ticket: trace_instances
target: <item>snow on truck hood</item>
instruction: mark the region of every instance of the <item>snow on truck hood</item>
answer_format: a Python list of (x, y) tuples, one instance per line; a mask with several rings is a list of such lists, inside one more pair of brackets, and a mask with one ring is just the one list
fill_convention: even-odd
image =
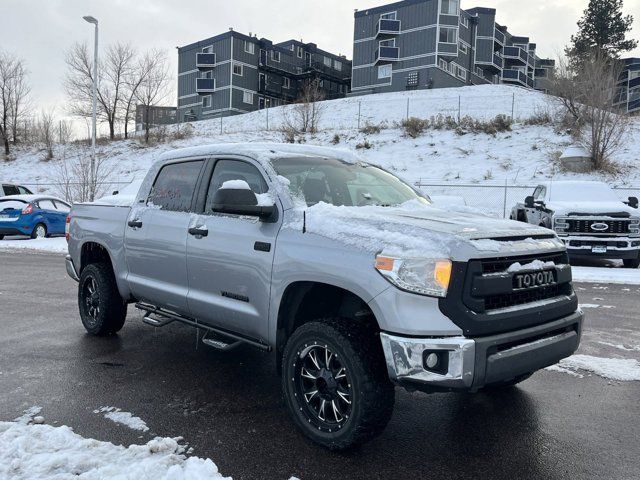
[(385, 207), (371, 206), (359, 207), (337, 206), (321, 203), (306, 209), (306, 231), (373, 253), (384, 252), (389, 255), (412, 257), (454, 258), (459, 259), (490, 253), (512, 253), (536, 250), (557, 250), (565, 247), (550, 230), (524, 223), (444, 210), (412, 201), (397, 207)]
[(597, 215), (618, 213), (627, 213), (635, 217), (640, 217), (640, 210), (626, 205), (620, 201), (604, 201), (582, 202), (573, 202), (553, 201), (546, 204), (547, 208), (554, 212), (555, 215), (583, 214), (592, 215)]

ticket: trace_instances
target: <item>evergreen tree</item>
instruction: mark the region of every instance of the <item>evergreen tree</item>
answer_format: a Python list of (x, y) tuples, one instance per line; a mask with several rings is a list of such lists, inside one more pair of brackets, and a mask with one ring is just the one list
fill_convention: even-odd
[(581, 59), (594, 54), (598, 55), (603, 54), (611, 59), (619, 58), (620, 54), (634, 49), (638, 44), (638, 40), (627, 39), (626, 35), (632, 30), (633, 16), (629, 15), (624, 16), (622, 12), (623, 0), (590, 0), (587, 8), (578, 24), (579, 30), (577, 34), (571, 37), (571, 45), (566, 52), (573, 62), (579, 63)]

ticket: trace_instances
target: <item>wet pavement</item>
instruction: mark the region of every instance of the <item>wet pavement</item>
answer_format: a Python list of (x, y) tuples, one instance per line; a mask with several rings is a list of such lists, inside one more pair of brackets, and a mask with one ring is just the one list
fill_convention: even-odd
[[(235, 479), (288, 479), (291, 475), (305, 479), (450, 478), (638, 479), (640, 475), (640, 382), (618, 382), (585, 373), (583, 379), (560, 372), (541, 371), (517, 388), (495, 393), (425, 395), (397, 390), (394, 416), (382, 436), (350, 453), (331, 453), (308, 442), (293, 426), (284, 407), (272, 356), (247, 346), (223, 354), (197, 343), (195, 330), (174, 324), (159, 330), (141, 324), (141, 314), (131, 307), (127, 324), (117, 337), (95, 338), (86, 335), (77, 314), (76, 284), (65, 275), (63, 256), (0, 252), (0, 420), (12, 420), (28, 407), (39, 405), (48, 424), (72, 426), (78, 434), (120, 444), (143, 443), (156, 436), (181, 436), (194, 450), (192, 454), (213, 459), (222, 473)], [(581, 353), (602, 357), (640, 358), (640, 352), (621, 351), (615, 344), (640, 345), (640, 286), (576, 285), (581, 302), (589, 305)], [(103, 406), (115, 406), (144, 419), (151, 431), (142, 433), (114, 423), (92, 411)]]

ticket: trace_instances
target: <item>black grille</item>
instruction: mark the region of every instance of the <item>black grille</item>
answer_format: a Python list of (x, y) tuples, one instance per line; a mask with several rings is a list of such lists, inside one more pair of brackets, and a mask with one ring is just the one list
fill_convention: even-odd
[(506, 271), (511, 265), (517, 262), (525, 265), (534, 261), (539, 260), (545, 262), (553, 262), (558, 265), (570, 263), (569, 262), (567, 253), (557, 253), (559, 254), (554, 254), (525, 257), (514, 257), (498, 259), (484, 260), (482, 262), (482, 273), (485, 274), (497, 273)]
[[(629, 233), (629, 228), (630, 220), (599, 220), (595, 219), (591, 220), (586, 220), (568, 219), (567, 222), (569, 226), (568, 232), (571, 233), (596, 234), (625, 234)], [(605, 224), (609, 227), (605, 230), (594, 230), (590, 227), (594, 224)]]
[(568, 295), (571, 293), (569, 284), (561, 285), (555, 285), (531, 290), (521, 291), (505, 294), (495, 295), (484, 297), (485, 311), (488, 311), (507, 308), (544, 300), (551, 299), (563, 295)]

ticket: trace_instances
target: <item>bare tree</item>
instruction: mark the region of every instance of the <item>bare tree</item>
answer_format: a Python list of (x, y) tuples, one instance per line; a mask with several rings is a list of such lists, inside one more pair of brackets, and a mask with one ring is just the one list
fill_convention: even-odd
[(17, 119), (21, 118), (28, 93), (28, 86), (26, 82), (27, 71), (22, 60), (8, 53), (0, 51), (0, 137), (3, 142), (5, 155), (9, 156), (10, 152), (9, 144), (13, 133), (13, 140), (15, 140), (15, 133), (17, 130)]
[[(98, 86), (97, 90), (98, 112), (100, 118), (108, 124), (110, 140), (115, 138), (115, 127), (121, 116), (121, 110), (126, 100), (125, 90), (127, 82), (135, 65), (135, 50), (128, 44), (118, 43), (108, 47), (104, 56), (104, 60), (99, 62), (98, 69)], [(70, 101), (70, 113), (83, 117), (91, 116), (92, 99), (93, 69), (93, 58), (86, 43), (75, 43), (67, 52), (65, 61), (68, 69), (64, 84), (67, 95)]]
[(73, 123), (69, 120), (60, 120), (57, 126), (57, 132), (58, 142), (61, 146), (69, 143), (73, 140), (74, 135), (73, 134)]
[(576, 122), (580, 121), (582, 116), (580, 100), (579, 97), (580, 93), (576, 83), (576, 75), (570, 65), (569, 60), (565, 57), (559, 56), (550, 80), (551, 88), (551, 92), (560, 103), (565, 112)]
[(13, 93), (10, 105), (10, 120), (12, 141), (15, 145), (19, 140), (19, 127), (20, 123), (25, 121), (30, 114), (31, 109), (30, 94), (31, 90), (28, 81), (28, 72), (25, 65), (22, 61), (16, 61), (15, 71), (12, 88)]
[(140, 87), (144, 80), (147, 72), (145, 67), (144, 62), (138, 62), (134, 68), (130, 69), (126, 79), (126, 84), (123, 121), (124, 125), (124, 135), (125, 139), (128, 138), (128, 128), (131, 121), (135, 119), (136, 98)]
[(39, 140), (43, 145), (46, 151), (45, 161), (51, 160), (54, 156), (54, 152), (53, 150), (55, 141), (56, 127), (55, 113), (53, 109), (49, 110), (43, 110), (40, 115), (38, 122), (38, 134)]
[(105, 157), (101, 156), (97, 156), (95, 160), (95, 176), (92, 182), (90, 162), (90, 152), (87, 147), (83, 147), (77, 155), (71, 156), (67, 154), (67, 149), (63, 149), (62, 158), (56, 163), (53, 176), (57, 187), (57, 194), (70, 203), (88, 201), (92, 198), (98, 198), (104, 195), (108, 189), (108, 180), (114, 170)]
[(151, 107), (156, 106), (163, 102), (169, 94), (169, 88), (170, 78), (167, 57), (165, 52), (154, 49), (145, 53), (139, 62), (139, 70), (142, 79), (134, 97), (138, 103), (144, 107), (145, 119), (145, 143), (149, 143), (150, 131), (150, 116)]
[(290, 109), (286, 109), (284, 115), (285, 132), (302, 133), (317, 133), (319, 124), (324, 108), (322, 102), (325, 98), (325, 94), (320, 79), (315, 78), (306, 81), (303, 85), (301, 92), (296, 104)]

